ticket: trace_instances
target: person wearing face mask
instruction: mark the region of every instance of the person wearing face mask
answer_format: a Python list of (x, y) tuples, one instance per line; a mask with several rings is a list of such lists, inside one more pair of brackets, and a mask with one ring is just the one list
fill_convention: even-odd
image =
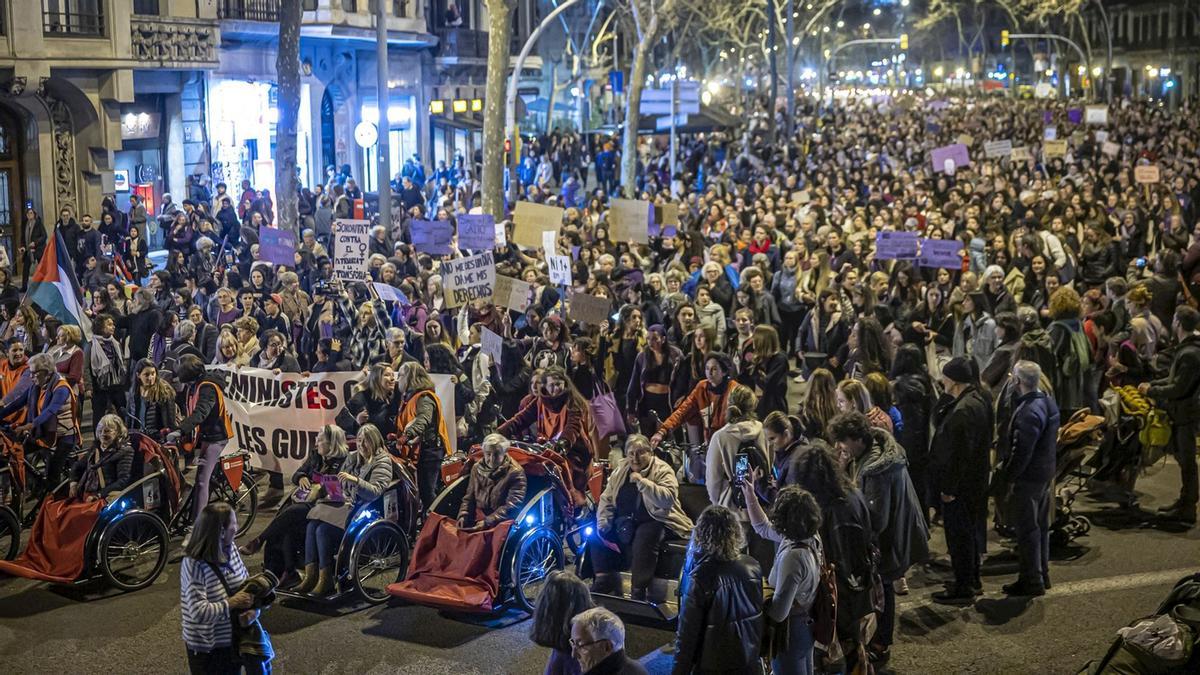
[[(613, 471), (600, 498), (597, 508), (597, 537), (587, 540), (596, 576), (591, 588), (592, 592), (624, 596), (620, 570), (631, 569), (631, 599), (647, 600), (658, 561), (659, 548), (664, 538), (671, 536), (686, 538), (694, 525), (682, 509), (676, 477), (670, 465), (655, 456), (648, 439), (640, 434), (631, 434), (625, 443), (625, 459)], [(665, 594), (664, 584), (660, 590)]]
[(697, 383), (688, 395), (676, 405), (671, 415), (663, 421), (659, 429), (650, 439), (651, 445), (655, 448), (670, 434), (685, 422), (699, 426), (703, 432), (703, 439), (706, 443), (717, 430), (725, 425), (725, 412), (728, 398), (731, 390), (742, 386), (729, 379), (733, 369), (732, 361), (724, 353), (712, 352), (707, 355), (704, 364), (705, 379)]
[(482, 441), (482, 458), (472, 467), (466, 492), (458, 513), (457, 524), (460, 530), (466, 532), (476, 532), (491, 528), (504, 521), (514, 518), (525, 498), (527, 481), (523, 468), (507, 454), (509, 440), (500, 434), (490, 434)]
[(550, 367), (543, 372), (540, 390), (536, 388), (533, 396), (527, 397), (515, 415), (498, 428), (496, 432), (508, 437), (531, 428), (537, 438), (556, 442), (565, 449), (564, 455), (571, 468), (571, 487), (576, 503), (580, 503), (587, 489), (587, 477), (592, 458), (597, 456), (596, 428), (587, 400), (574, 388), (563, 367)]
[(415, 465), (419, 493), (423, 505), (428, 508), (436, 497), (441, 462), (451, 451), (452, 447), (443, 412), (441, 401), (435, 392), (434, 384), (425, 368), (418, 363), (404, 363), (396, 374), (396, 387), (402, 399), (394, 427), (407, 439), (410, 447), (416, 446), (414, 451), (406, 458)]

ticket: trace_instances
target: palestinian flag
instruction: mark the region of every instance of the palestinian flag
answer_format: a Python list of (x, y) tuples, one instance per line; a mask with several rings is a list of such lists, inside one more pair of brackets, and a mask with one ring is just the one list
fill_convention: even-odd
[(61, 233), (56, 231), (53, 238), (49, 240), (42, 257), (29, 281), (26, 299), (34, 303), (66, 325), (78, 326), (87, 340), (91, 335), (91, 324), (83, 309), (82, 292), (73, 270), (73, 265), (68, 255)]

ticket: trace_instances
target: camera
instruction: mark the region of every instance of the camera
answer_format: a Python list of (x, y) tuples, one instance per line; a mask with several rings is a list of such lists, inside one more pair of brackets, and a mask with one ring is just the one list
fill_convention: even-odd
[(334, 295), (332, 287), (327, 280), (322, 280), (312, 285), (312, 294), (314, 297), (319, 296), (326, 296), (326, 297)]
[(749, 476), (750, 468), (749, 455), (741, 455), (737, 461), (734, 468), (734, 481), (737, 486), (743, 485)]

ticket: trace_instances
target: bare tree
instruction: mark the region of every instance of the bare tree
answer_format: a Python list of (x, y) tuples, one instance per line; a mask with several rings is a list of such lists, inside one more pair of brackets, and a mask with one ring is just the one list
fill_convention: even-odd
[(279, 228), (299, 235), (297, 158), (298, 150), (297, 128), (300, 103), (300, 70), (299, 49), (302, 9), (301, 2), (280, 2), (279, 21), (279, 38), (276, 65), (278, 76), (278, 110), (275, 189)]
[(516, 0), (483, 0), (488, 13), (488, 54), (484, 109), (483, 135), (482, 206), (484, 212), (489, 213), (498, 221), (506, 216), (504, 205), (503, 189), (506, 89), (510, 58), (512, 26), (512, 13), (516, 6)]
[(664, 28), (664, 23), (668, 22), (675, 11), (677, 0), (626, 0), (633, 28), (635, 44), (629, 81), (627, 87), (626, 109), (621, 162), (621, 186), (626, 197), (632, 198), (636, 196), (637, 139), (642, 91), (645, 85), (647, 58)]

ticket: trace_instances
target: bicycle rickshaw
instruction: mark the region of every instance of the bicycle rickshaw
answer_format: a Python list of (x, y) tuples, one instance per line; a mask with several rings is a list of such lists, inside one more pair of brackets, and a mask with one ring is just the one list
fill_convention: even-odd
[(404, 578), (412, 551), (411, 538), (417, 530), (422, 509), (414, 475), (410, 468), (393, 456), (394, 479), (382, 493), (370, 502), (358, 508), (350, 517), (341, 541), (336, 561), (335, 592), (327, 597), (280, 588), (276, 592), (279, 597), (334, 604), (354, 595), (370, 604), (381, 604), (389, 598), (388, 585)]
[(468, 533), (458, 531), (456, 519), (468, 486), (471, 466), (481, 458), (482, 450), (474, 446), (456, 476), (447, 464), (447, 486), (435, 500), (417, 538), (406, 580), (387, 586), (387, 593), (415, 604), (466, 612), (491, 613), (512, 605), (531, 613), (550, 571), (565, 568), (564, 542), (584, 529), (577, 524), (575, 509), (568, 489), (571, 469), (564, 456), (549, 447), (511, 441), (508, 454), (523, 467), (527, 480), (526, 496), (515, 518), (484, 531)]
[(153, 583), (167, 564), (169, 540), (168, 527), (182, 512), (179, 497), (180, 479), (173, 460), (163, 447), (142, 433), (130, 433), (130, 441), (134, 448), (134, 481), (114, 498), (87, 502), (69, 499), (66, 495), (68, 482), (64, 481), (44, 499), (32, 528), (26, 550), (17, 560), (0, 562), (0, 573), (59, 584), (81, 584), (100, 579), (123, 591), (139, 590)]

